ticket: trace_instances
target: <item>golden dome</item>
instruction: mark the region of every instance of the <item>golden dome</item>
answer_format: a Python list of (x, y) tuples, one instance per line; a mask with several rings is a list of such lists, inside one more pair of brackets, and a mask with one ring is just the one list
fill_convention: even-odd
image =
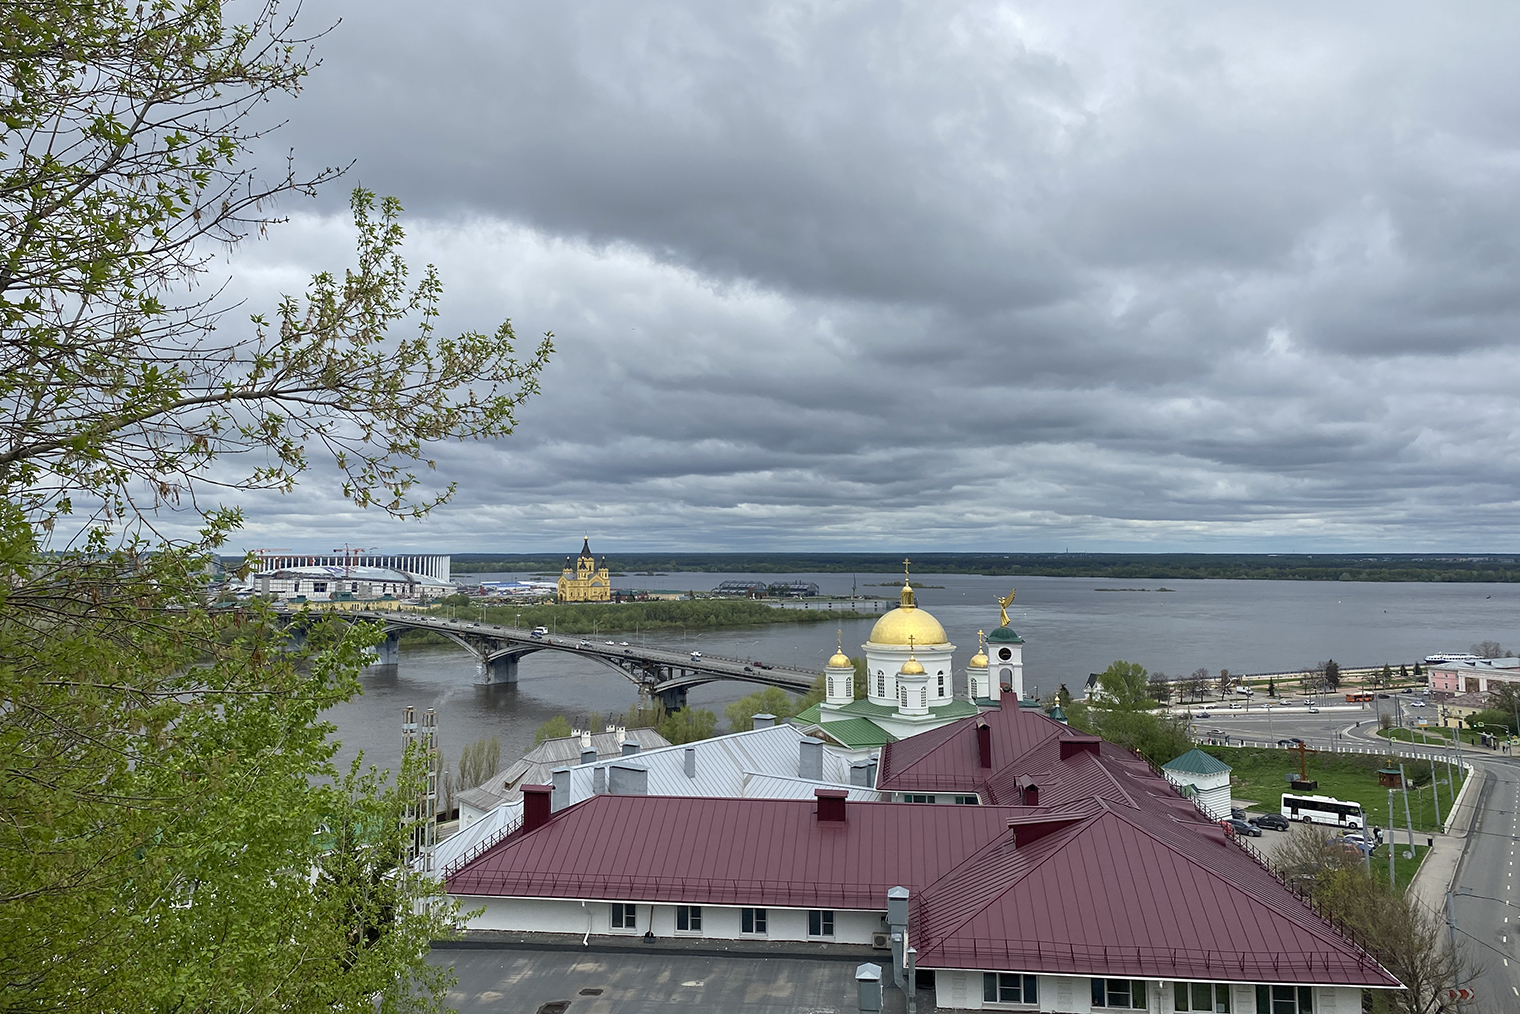
[(968, 668), (977, 668), (984, 669), (988, 667), (989, 661), (982, 639), (983, 635), (979, 630), (979, 645), (977, 654), (972, 657), (968, 664)]
[(917, 676), (926, 675), (926, 671), (922, 665), (914, 657), (910, 656), (909, 660), (904, 663), (899, 672), (899, 675), (910, 676)]
[(886, 613), (875, 624), (868, 640), (875, 644), (904, 646), (914, 643), (929, 646), (949, 643), (943, 627), (930, 613), (909, 603)]
[(853, 665), (849, 657), (840, 651), (833, 655), (828, 661), (827, 666), (833, 668), (841, 668), (852, 669)]

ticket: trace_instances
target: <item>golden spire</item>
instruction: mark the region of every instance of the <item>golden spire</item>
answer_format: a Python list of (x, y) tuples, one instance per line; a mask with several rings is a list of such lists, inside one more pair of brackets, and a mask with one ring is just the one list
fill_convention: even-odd
[(1011, 623), (1007, 611), (1007, 607), (1013, 603), (1015, 596), (1016, 589), (1011, 589), (1009, 594), (1006, 598), (1002, 597), (996, 597), (1001, 607), (1000, 625), (1006, 627)]
[(917, 662), (915, 655), (914, 637), (910, 634), (910, 658), (901, 668), (899, 674), (913, 676), (926, 675), (926, 671), (921, 663)]
[(900, 593), (900, 608), (915, 608), (914, 594), (911, 587), (910, 574), (910, 560), (906, 557), (903, 562), (904, 564), (904, 584)]
[(837, 641), (837, 649), (835, 655), (829, 659), (827, 666), (834, 668), (853, 668), (853, 665), (848, 656), (843, 653), (842, 648), (842, 628), (836, 629)]
[(986, 668), (988, 665), (988, 656), (986, 655), (984, 643), (984, 632), (979, 629), (978, 634), (979, 642), (978, 651), (968, 663), (968, 667), (973, 668)]

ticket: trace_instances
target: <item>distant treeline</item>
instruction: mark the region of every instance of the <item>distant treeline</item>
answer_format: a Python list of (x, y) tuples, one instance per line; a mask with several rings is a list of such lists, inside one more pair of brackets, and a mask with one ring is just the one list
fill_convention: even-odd
[[(1520, 581), (1520, 556), (1470, 556), (1394, 554), (1122, 554), (1076, 553), (1021, 554), (911, 553), (914, 573), (972, 574), (992, 576), (1021, 575), (1139, 580), (1236, 579), (1330, 581), (1489, 582)], [(671, 554), (627, 553), (607, 555), (610, 568), (620, 571), (736, 573), (901, 573), (903, 555), (878, 553)], [(564, 565), (565, 556), (485, 554), (455, 554), (451, 565), (454, 573), (557, 571)]]

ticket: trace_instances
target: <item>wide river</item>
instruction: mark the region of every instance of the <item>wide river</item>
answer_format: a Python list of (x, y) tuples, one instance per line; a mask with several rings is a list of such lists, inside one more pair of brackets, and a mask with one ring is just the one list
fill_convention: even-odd
[[(1202, 667), (1250, 673), (1297, 669), (1331, 657), (1344, 665), (1409, 664), (1436, 651), (1465, 651), (1476, 642), (1490, 639), (1520, 650), (1520, 584), (1451, 584), (1239, 581), (1120, 581), (1097, 579), (916, 574), (918, 603), (935, 615), (956, 645), (957, 691), (964, 692), (964, 664), (976, 650), (977, 632), (998, 626), (997, 596), (1018, 588), (1010, 622), (1025, 640), (1026, 687), (1043, 696), (1064, 683), (1075, 693), (1092, 673), (1121, 658), (1178, 676)], [(478, 685), (476, 659), (453, 646), (404, 647), (396, 676), (364, 675), (363, 694), (328, 714), (338, 728), (343, 764), (362, 748), (368, 761), (390, 767), (399, 759), (401, 707), (438, 709), (440, 745), (452, 770), (465, 743), (494, 735), (500, 738), (504, 764), (530, 748), (536, 728), (554, 715), (620, 714), (638, 699), (634, 686), (610, 668), (547, 650), (523, 658), (517, 685)], [(836, 627), (842, 627), (846, 653), (859, 654), (874, 621), (787, 623), (751, 629), (618, 635), (617, 640), (642, 640), (691, 650), (819, 668), (834, 651)], [(670, 590), (711, 589), (724, 580), (750, 578), (770, 582), (795, 579), (816, 582), (825, 594), (851, 594), (852, 574), (674, 574), (614, 579), (615, 586)], [(716, 710), (756, 688), (716, 682), (690, 692), (691, 705)], [(860, 593), (895, 597), (901, 578), (886, 573), (855, 576)], [(512, 578), (505, 575), (467, 575), (467, 580)]]

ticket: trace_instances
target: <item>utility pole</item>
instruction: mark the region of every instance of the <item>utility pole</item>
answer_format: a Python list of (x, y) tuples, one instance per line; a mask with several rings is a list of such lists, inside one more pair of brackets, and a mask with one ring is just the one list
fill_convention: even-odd
[[(1460, 964), (1457, 959), (1457, 933), (1454, 920), (1454, 899), (1452, 891), (1448, 890), (1446, 897), (1446, 919), (1448, 928), (1450, 944), (1453, 954), (1453, 968), (1460, 975)], [(1452, 985), (1460, 985), (1460, 979)]]
[(1403, 794), (1404, 806), (1406, 812), (1406, 822), (1409, 838), (1409, 849), (1406, 853), (1406, 858), (1411, 860), (1414, 856), (1414, 837), (1412, 825), (1412, 820), (1408, 798), (1408, 787), (1404, 764), (1400, 762), (1400, 771), (1401, 786)]
[(1433, 802), (1435, 810), (1435, 821), (1438, 828), (1444, 827), (1441, 817), (1440, 811), (1437, 773), (1434, 761), (1434, 753), (1430, 751), (1427, 755), (1431, 767), (1432, 783)]
[(1388, 840), (1389, 892), (1395, 892), (1395, 854), (1394, 837), (1396, 825), (1394, 819), (1394, 790), (1390, 787), (1388, 791), (1389, 831)]

